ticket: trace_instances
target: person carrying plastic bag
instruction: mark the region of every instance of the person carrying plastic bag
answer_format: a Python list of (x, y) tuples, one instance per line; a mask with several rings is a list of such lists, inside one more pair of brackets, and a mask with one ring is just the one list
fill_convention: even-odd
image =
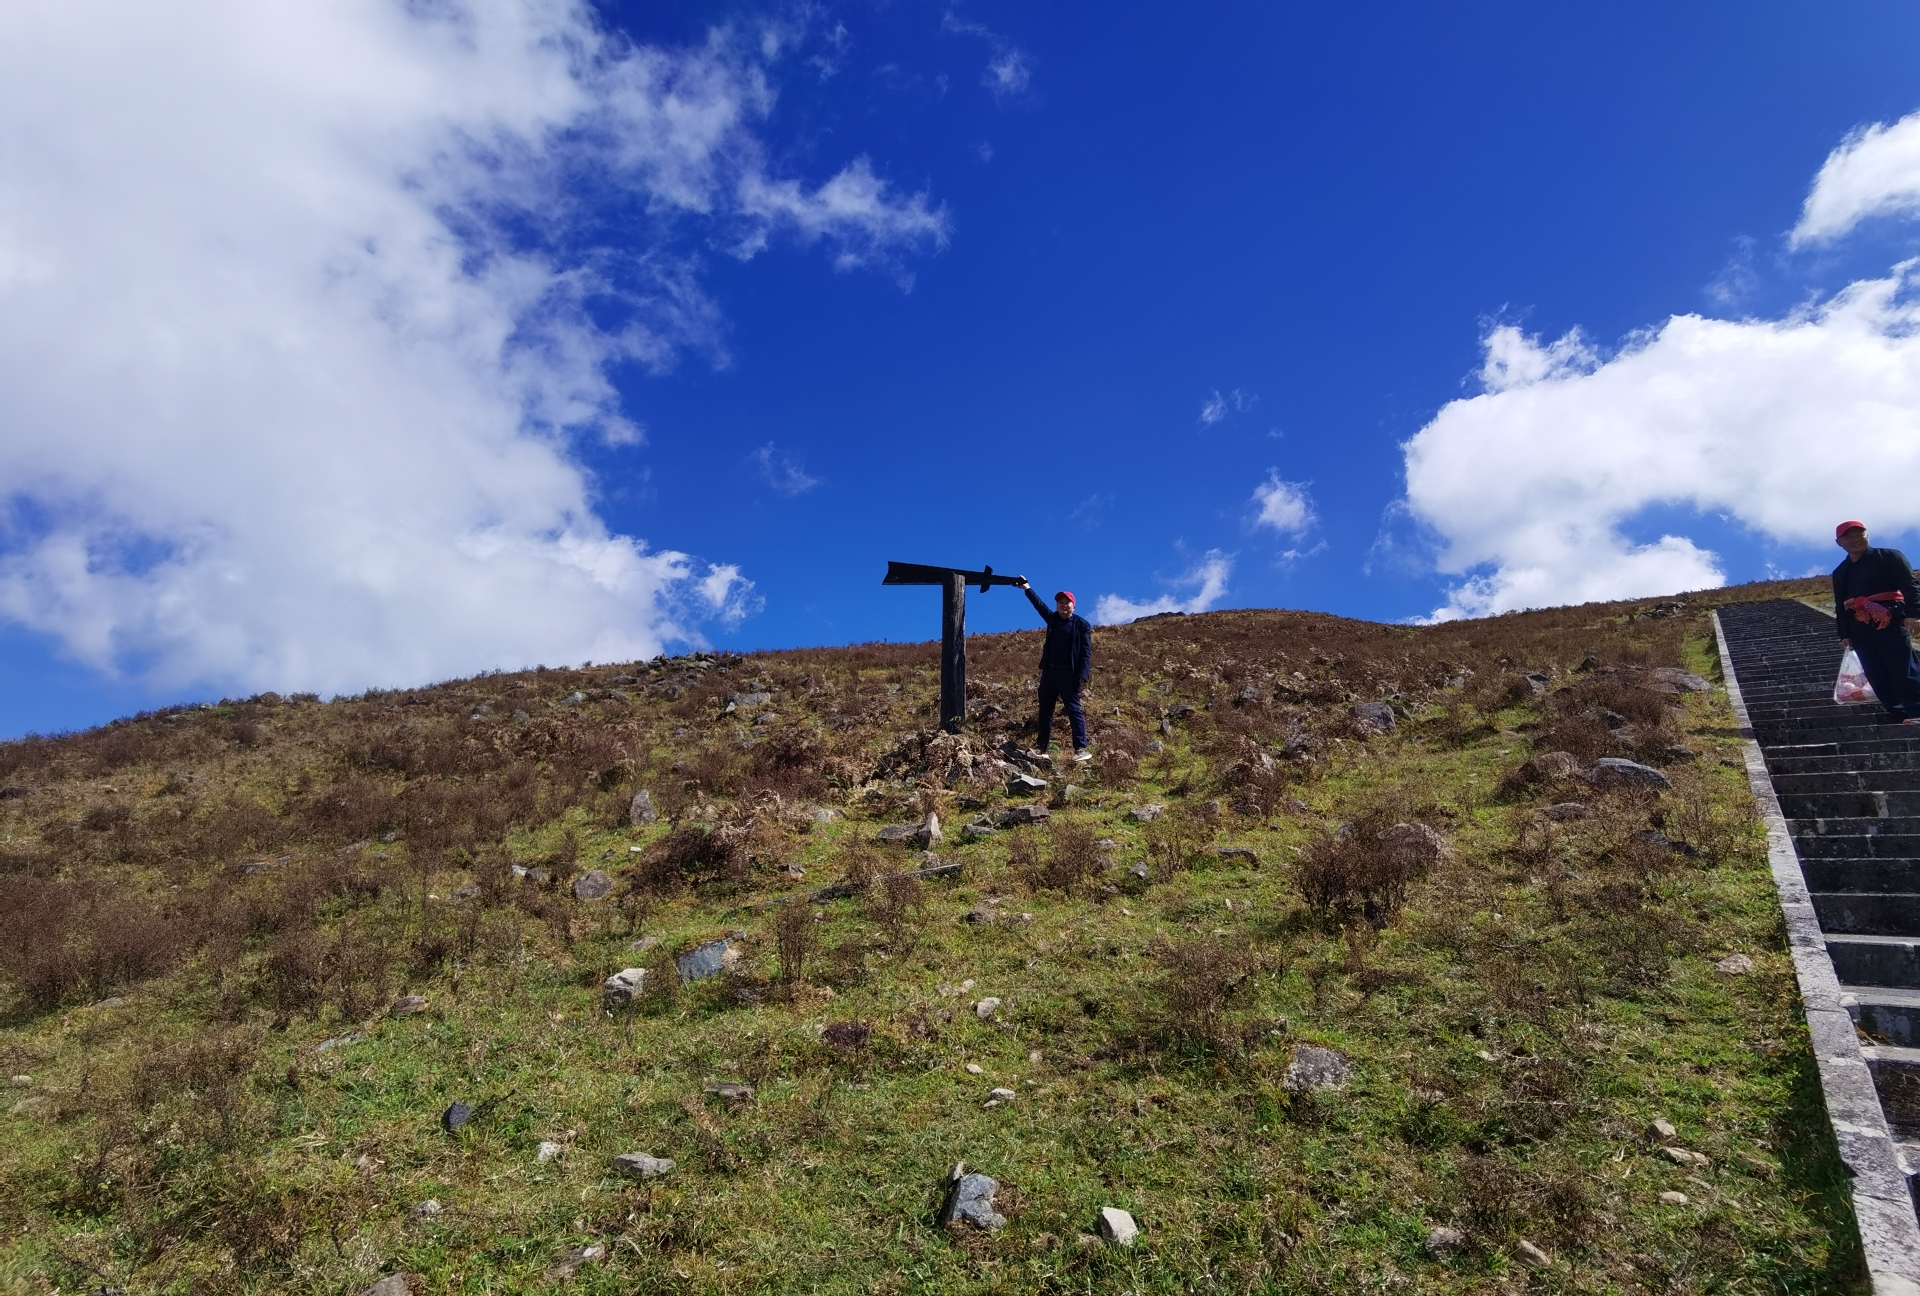
[(1836, 526), (1836, 541), (1848, 554), (1832, 575), (1837, 631), (1871, 690), (1863, 693), (1849, 678), (1844, 657), (1834, 696), (1836, 701), (1867, 701), (1877, 698), (1886, 711), (1903, 724), (1920, 725), (1920, 662), (1916, 662), (1906, 623), (1907, 615), (1920, 604), (1920, 596), (1911, 567), (1900, 550), (1872, 547), (1863, 522), (1851, 519)]
[(1857, 653), (1850, 646), (1843, 655), (1833, 694), (1833, 701), (1839, 704), (1853, 704), (1873, 702), (1877, 697), (1862, 667)]

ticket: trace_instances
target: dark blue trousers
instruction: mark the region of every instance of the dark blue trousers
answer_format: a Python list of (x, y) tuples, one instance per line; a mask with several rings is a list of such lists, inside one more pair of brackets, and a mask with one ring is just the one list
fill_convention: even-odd
[(1056, 702), (1063, 706), (1070, 723), (1075, 750), (1087, 747), (1086, 725), (1080, 697), (1081, 681), (1069, 674), (1049, 672), (1043, 672), (1039, 683), (1039, 723), (1036, 749), (1046, 751), (1049, 746)]
[(1894, 624), (1883, 630), (1857, 628), (1850, 635), (1850, 644), (1858, 655), (1865, 673), (1882, 705), (1892, 714), (1901, 718), (1920, 717), (1920, 663), (1916, 663), (1908, 632), (1904, 625)]

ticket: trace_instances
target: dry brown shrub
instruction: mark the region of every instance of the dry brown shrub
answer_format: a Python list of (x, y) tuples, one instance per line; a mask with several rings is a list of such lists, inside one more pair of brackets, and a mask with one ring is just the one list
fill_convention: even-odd
[(1156, 874), (1164, 875), (1190, 868), (1205, 858), (1218, 833), (1218, 819), (1198, 807), (1184, 804), (1175, 806), (1145, 826), (1142, 837), (1147, 862)]
[(1014, 865), (1010, 854), (1010, 862), (1026, 885), (1035, 890), (1056, 890), (1067, 896), (1103, 869), (1105, 860), (1094, 831), (1086, 822), (1076, 819), (1059, 819), (1051, 822), (1047, 834), (1047, 850), (1043, 856), (1036, 849), (1026, 853), (1031, 856)]
[(927, 912), (923, 885), (919, 879), (893, 872), (869, 888), (867, 896), (867, 912), (886, 932), (889, 945), (896, 953), (910, 950), (918, 941), (927, 921)]
[(1342, 927), (1362, 921), (1378, 929), (1391, 925), (1402, 911), (1410, 884), (1423, 875), (1431, 861), (1420, 851), (1381, 836), (1403, 818), (1391, 810), (1377, 810), (1362, 816), (1338, 832), (1327, 834), (1310, 844), (1297, 867), (1296, 885), (1310, 909), (1332, 923)]
[(790, 989), (803, 984), (805, 965), (816, 944), (812, 912), (806, 904), (795, 901), (787, 904), (778, 911), (773, 925), (779, 964), (777, 978), (780, 984)]
[(1157, 1035), (1215, 1049), (1235, 1047), (1239, 1036), (1226, 1028), (1226, 1009), (1248, 989), (1261, 964), (1243, 944), (1216, 937), (1202, 937), (1178, 942), (1162, 941), (1151, 952), (1164, 973), (1157, 988), (1161, 1010), (1149, 1023)]

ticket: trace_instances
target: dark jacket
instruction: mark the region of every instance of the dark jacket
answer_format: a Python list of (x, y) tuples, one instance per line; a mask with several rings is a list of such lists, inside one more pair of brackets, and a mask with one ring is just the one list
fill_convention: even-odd
[(1845, 606), (1847, 600), (1895, 590), (1903, 593), (1906, 603), (1891, 605), (1894, 616), (1889, 628), (1896, 627), (1920, 607), (1920, 589), (1916, 589), (1914, 573), (1901, 551), (1887, 548), (1871, 547), (1856, 561), (1850, 557), (1842, 561), (1832, 574), (1837, 630), (1839, 637), (1848, 639), (1857, 633), (1872, 633), (1875, 629), (1871, 623), (1858, 619)]
[(1079, 614), (1063, 617), (1044, 603), (1029, 587), (1024, 592), (1047, 626), (1046, 638), (1041, 659), (1041, 674), (1070, 678), (1083, 683), (1091, 679), (1091, 627), (1089, 622)]

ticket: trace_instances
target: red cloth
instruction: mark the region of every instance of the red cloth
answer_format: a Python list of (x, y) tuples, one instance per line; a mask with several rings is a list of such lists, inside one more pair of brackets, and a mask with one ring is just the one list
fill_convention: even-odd
[(1878, 629), (1886, 629), (1891, 620), (1892, 610), (1887, 604), (1901, 605), (1904, 611), (1904, 595), (1902, 591), (1894, 590), (1848, 599), (1844, 605), (1860, 620), (1869, 621)]

